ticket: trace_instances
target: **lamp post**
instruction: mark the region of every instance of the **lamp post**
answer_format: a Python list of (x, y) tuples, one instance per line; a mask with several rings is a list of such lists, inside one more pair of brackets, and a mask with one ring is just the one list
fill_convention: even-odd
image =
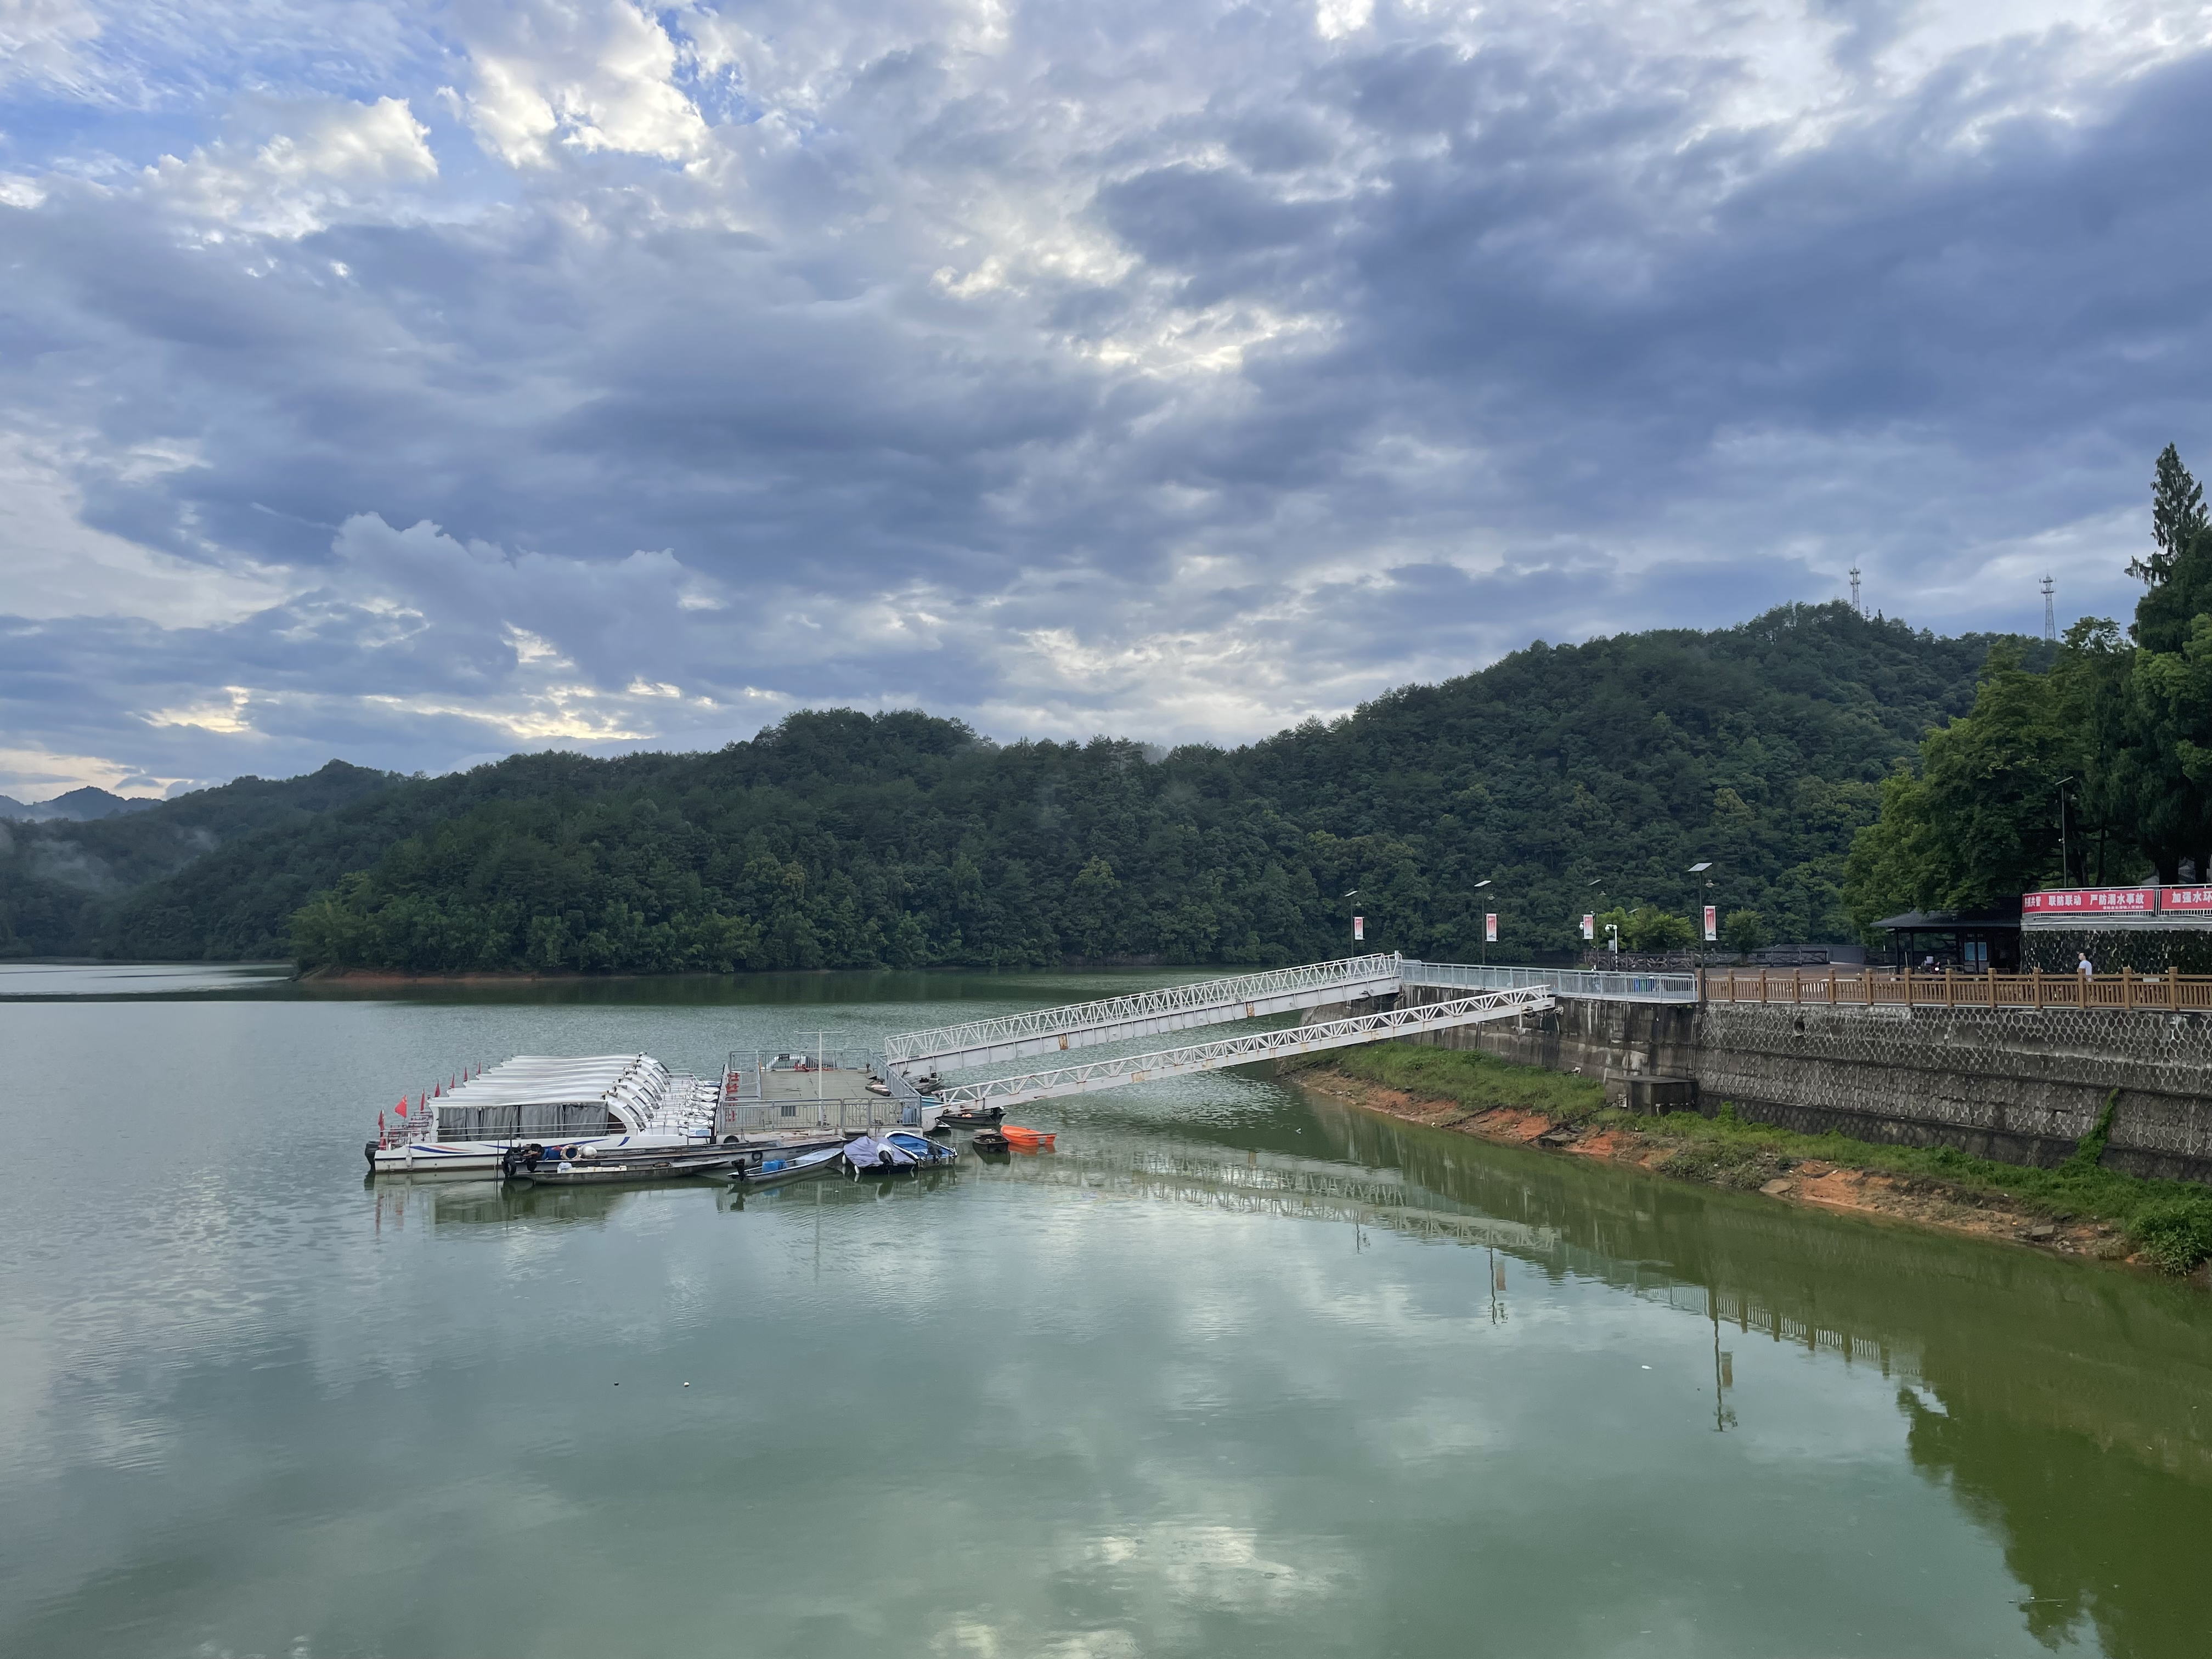
[[(1356, 916), (1352, 917), (1354, 943), (1364, 943), (1362, 936), (1361, 918)], [(1340, 901), (1351, 899), (1358, 896), (1360, 890), (1352, 890), (1340, 896)]]
[[(1703, 909), (1711, 909), (1711, 878), (1710, 872), (1715, 862), (1711, 860), (1704, 860), (1689, 866), (1689, 872), (1702, 875)], [(1716, 913), (1714, 919), (1715, 925), (1705, 942), (1712, 943), (1717, 940), (1717, 917)]]
[[(1481, 953), (1482, 964), (1486, 967), (1487, 960), (1487, 945), (1489, 941), (1490, 928), (1486, 913), (1486, 919)], [(1477, 892), (1492, 886), (1494, 878), (1486, 878), (1474, 884)]]
[(2059, 809), (2062, 845), (2062, 884), (2069, 883), (2072, 879), (2068, 854), (2068, 843), (2066, 804), (2063, 792), (2066, 785), (2076, 780), (2070, 775), (2058, 781), (2056, 787)]

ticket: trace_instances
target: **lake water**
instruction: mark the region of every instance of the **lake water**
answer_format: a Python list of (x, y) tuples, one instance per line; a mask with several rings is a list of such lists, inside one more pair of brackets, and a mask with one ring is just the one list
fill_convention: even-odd
[(435, 994), (313, 995), (246, 974), (0, 970), (9, 1156), (0, 1258), (0, 1653), (27, 1656), (1666, 1656), (2204, 1655), (2212, 1641), (2212, 1297), (2130, 1273), (1781, 1206), (1368, 1118), (1265, 1077), (1218, 1074), (1022, 1110), (1060, 1135), (1057, 1152), (883, 1183), (823, 1181), (741, 1199), (714, 1183), (597, 1193), (365, 1182), (362, 1143), (400, 1092), (514, 1052), (648, 1051), (689, 1068), (818, 1029), (830, 1042), (1127, 988), (1164, 975), (828, 975)]

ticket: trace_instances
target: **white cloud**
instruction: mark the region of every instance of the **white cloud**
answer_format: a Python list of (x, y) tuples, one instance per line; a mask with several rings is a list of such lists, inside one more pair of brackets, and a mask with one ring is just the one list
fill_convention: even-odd
[(248, 154), (227, 142), (208, 145), (184, 159), (164, 155), (144, 175), (149, 190), (171, 210), (216, 230), (298, 240), (342, 217), (357, 222), (387, 217), (410, 191), (434, 180), (439, 172), (426, 127), (416, 120), (407, 100), (386, 96), (368, 106), (333, 99), (286, 110), (286, 127)]
[(560, 6), (476, 7), (461, 14), (475, 79), (465, 101), (471, 125), (482, 141), (513, 167), (546, 167), (562, 145), (584, 151), (616, 150), (679, 161), (698, 155), (708, 145), (708, 127), (688, 96), (674, 84), (678, 47), (658, 20), (623, 0), (580, 0)]
[(94, 8), (82, 0), (7, 0), (0, 7), (0, 86), (21, 80), (42, 79), (68, 89), (81, 87), (85, 78), (80, 55), (84, 46), (100, 35), (101, 27)]

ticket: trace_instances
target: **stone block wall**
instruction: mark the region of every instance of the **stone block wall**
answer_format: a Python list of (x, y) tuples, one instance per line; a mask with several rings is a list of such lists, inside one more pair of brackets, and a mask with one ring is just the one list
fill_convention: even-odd
[[(2117, 1091), (2114, 1127), (2104, 1157), (2106, 1166), (2142, 1176), (2212, 1182), (2212, 1016), (2155, 1011), (1631, 1004), (1565, 1000), (1547, 1013), (1410, 1038), (1437, 1046), (1480, 1049), (1510, 1060), (1591, 1076), (1693, 1079), (1699, 1109), (1709, 1113), (1731, 1101), (1745, 1116), (1814, 1133), (1834, 1130), (1863, 1139), (1920, 1146), (1949, 1145), (1978, 1156), (2046, 1167), (2067, 1158)], [(1408, 998), (1434, 1001), (1451, 993), (1414, 987)]]
[[(1693, 1076), (1697, 1043), (1694, 1006), (1562, 999), (1552, 1011), (1485, 1024), (1460, 1027), (1401, 1040), (1440, 1047), (1481, 1050), (1515, 1062), (1603, 1079), (1608, 1072)], [(1402, 994), (1410, 1004), (1447, 1000), (1467, 993), (1444, 988), (1413, 987)]]
[(2141, 1010), (1795, 1007), (1706, 1004), (1699, 1011), (1695, 1074), (1705, 1109), (1734, 1100), (1746, 1115), (1812, 1132), (1834, 1128), (1859, 1139), (1944, 1146), (2005, 1161), (2047, 1166), (2067, 1158), (2117, 1091), (2115, 1119), (2104, 1163), (2135, 1175), (2212, 1180), (2212, 1018)]

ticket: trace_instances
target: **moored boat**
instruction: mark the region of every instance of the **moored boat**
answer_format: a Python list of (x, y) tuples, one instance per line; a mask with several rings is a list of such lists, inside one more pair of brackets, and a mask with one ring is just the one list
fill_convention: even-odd
[(1005, 1108), (998, 1106), (946, 1109), (938, 1121), (941, 1125), (959, 1127), (995, 1127), (1003, 1120)]
[(597, 1185), (665, 1180), (719, 1173), (746, 1162), (753, 1154), (743, 1147), (722, 1147), (702, 1143), (651, 1144), (665, 1137), (625, 1137), (549, 1146), (532, 1145), (508, 1149), (500, 1169), (504, 1178), (542, 1185)]
[(577, 1057), (519, 1056), (425, 1094), (410, 1113), (404, 1103), (396, 1124), (380, 1115), (379, 1135), (364, 1148), (371, 1170), (377, 1175), (433, 1172), (495, 1173), (518, 1147), (627, 1143), (633, 1152), (708, 1148), (714, 1142), (717, 1083), (672, 1071), (651, 1055), (639, 1054)]
[(742, 1162), (723, 1172), (728, 1180), (750, 1187), (763, 1187), (781, 1184), (833, 1170), (843, 1157), (843, 1146), (830, 1146), (788, 1154), (763, 1156), (758, 1163)]
[(933, 1141), (921, 1133), (910, 1129), (891, 1128), (876, 1135), (863, 1135), (847, 1144), (842, 1150), (843, 1161), (854, 1173), (890, 1173), (918, 1167), (953, 1163), (958, 1155), (953, 1147)]

